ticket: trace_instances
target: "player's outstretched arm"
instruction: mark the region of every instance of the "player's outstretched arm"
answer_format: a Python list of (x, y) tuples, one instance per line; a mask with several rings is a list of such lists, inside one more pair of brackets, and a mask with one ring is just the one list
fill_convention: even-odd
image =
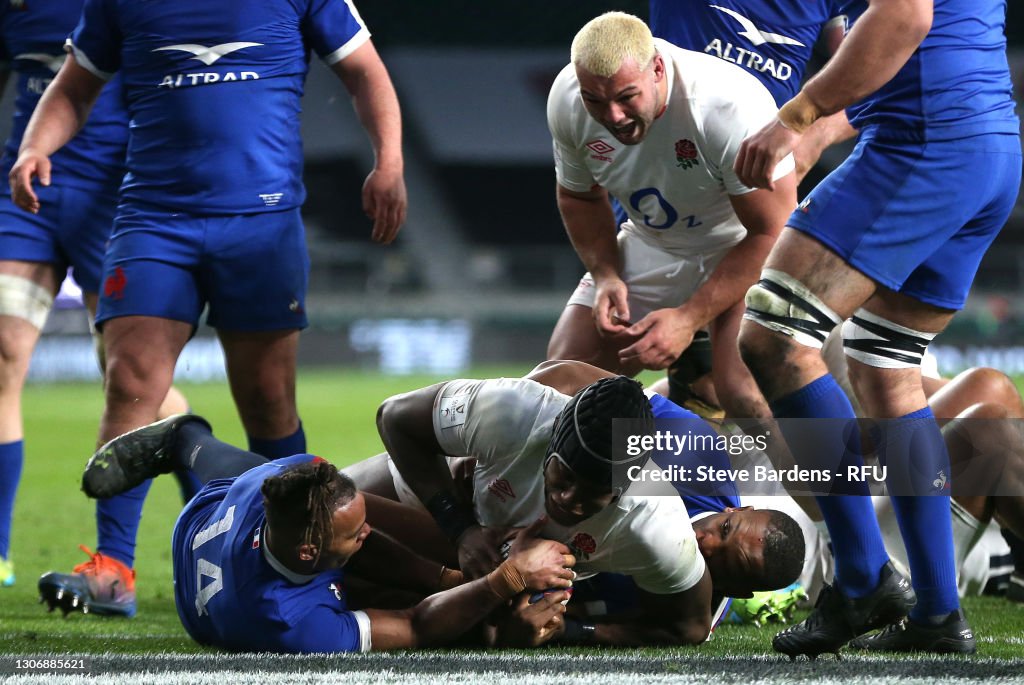
[(432, 413), (435, 400), (444, 383), (440, 383), (387, 398), (378, 408), (376, 419), (378, 432), (388, 453), (404, 479), (423, 503), (428, 503), (439, 493), (446, 493), (457, 498), (457, 492), (442, 449), (435, 434)]
[(78, 64), (73, 55), (68, 55), (64, 64), (41, 98), (27, 126), (19, 151), (18, 158), (10, 172), (9, 179), (13, 201), (20, 207), (36, 214), (40, 206), (38, 198), (32, 187), (33, 178), (37, 178), (44, 187), (50, 184), (50, 156), (75, 136), (87, 120), (89, 113), (105, 82)]
[[(401, 612), (372, 610), (366, 612), (370, 618), (372, 645), (374, 649), (396, 649), (422, 647), (443, 644), (457, 638), (499, 606), (511, 600), (524, 591), (536, 592), (551, 588), (570, 588), (573, 575), (571, 568), (575, 561), (568, 548), (561, 543), (536, 537), (544, 523), (541, 519), (520, 533), (512, 547), (507, 560), (485, 577), (427, 598), (410, 610)], [(540, 618), (542, 624), (561, 625), (554, 619), (565, 610), (560, 602), (546, 602), (546, 614)]]
[(406, 218), (407, 203), (402, 146), (402, 127), (399, 103), (389, 75), (372, 42), (368, 40), (352, 53), (332, 66), (350, 94), (358, 117), (369, 137), (375, 153), (375, 166), (363, 185), (363, 210), (374, 222), (372, 237), (374, 241), (387, 244), (394, 240)]
[(794, 149), (793, 154), (795, 163), (796, 183), (801, 183), (807, 174), (818, 162), (824, 150), (831, 145), (847, 140), (856, 136), (859, 132), (851, 126), (844, 110), (820, 119), (808, 128)]
[[(797, 184), (801, 183), (809, 171), (817, 164), (824, 149), (832, 145), (856, 136), (857, 132), (849, 123), (844, 110), (817, 120), (805, 133), (793, 151)], [(840, 22), (832, 21), (823, 31), (819, 39), (829, 56), (834, 55), (845, 38), (845, 21)]]
[(359, 553), (353, 556), (346, 567), (348, 572), (378, 584), (392, 588), (406, 589), (424, 594), (430, 594), (455, 587), (463, 582), (463, 576), (460, 571), (449, 569), (437, 562), (425, 559), (386, 534), (378, 530), (373, 530), (366, 539)]
[(443, 384), (438, 384), (389, 398), (378, 408), (377, 423), (380, 436), (395, 465), (411, 489), (424, 504), (446, 536), (458, 549), (460, 568), (467, 578), (479, 578), (493, 569), (501, 562), (499, 551), (501, 544), (510, 534), (510, 529), (484, 528), (476, 521), (471, 504), (454, 482), (444, 454), (434, 431), (433, 416), (434, 402)]
[(742, 145), (734, 166), (738, 176), (746, 185), (763, 188), (771, 186), (771, 178), (775, 165), (798, 145), (803, 134), (817, 119), (843, 110), (876, 91), (892, 79), (904, 65), (927, 35), (932, 23), (933, 0), (869, 0), (869, 7), (856, 22), (831, 59), (817, 75), (810, 79), (798, 94), (781, 108), (777, 118), (745, 141)]

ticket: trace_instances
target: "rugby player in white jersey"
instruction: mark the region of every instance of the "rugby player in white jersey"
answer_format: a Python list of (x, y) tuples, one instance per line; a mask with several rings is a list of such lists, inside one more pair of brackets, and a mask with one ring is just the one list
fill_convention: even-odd
[[(588, 272), (569, 301), (549, 341), (548, 359), (578, 359), (615, 372), (633, 375), (642, 368), (668, 367), (701, 329), (711, 328), (716, 386), (732, 417), (768, 418), (771, 414), (737, 353), (735, 342), (745, 289), (756, 281), (760, 267), (797, 200), (792, 157), (787, 157), (776, 170), (774, 190), (756, 190), (740, 182), (731, 167), (742, 138), (776, 116), (776, 105), (770, 93), (756, 78), (735, 65), (652, 38), (649, 29), (635, 16), (611, 12), (592, 20), (576, 35), (571, 52), (572, 62), (558, 75), (549, 95), (548, 120), (554, 143), (558, 204), (568, 234)], [(609, 197), (617, 197), (630, 217), (618, 233)]]
[[(498, 562), (498, 552), (509, 528), (523, 526), (546, 512), (549, 520), (541, 535), (567, 543), (577, 558), (576, 572), (584, 577), (604, 570), (633, 576), (645, 599), (640, 616), (620, 623), (587, 624), (570, 621), (564, 641), (612, 644), (700, 644), (710, 633), (711, 580), (679, 498), (622, 496), (611, 488), (611, 418), (627, 418), (652, 423), (650, 404), (638, 383), (620, 376), (593, 383), (571, 399), (543, 385), (521, 379), (457, 380), (386, 399), (378, 413), (378, 427), (389, 454), (405, 482), (459, 548), (461, 568), (472, 578)], [(475, 501), (469, 506), (457, 491), (443, 455), (477, 457), (474, 479)]]
[[(612, 487), (612, 419), (651, 421), (653, 400), (635, 381), (619, 376), (598, 379), (571, 397), (532, 379), (453, 380), (386, 399), (378, 413), (378, 427), (390, 457), (391, 478), (400, 500), (414, 504), (422, 502), (459, 551), (460, 566), (470, 578), (486, 572), (499, 562), (498, 549), (509, 532), (546, 513), (549, 520), (541, 534), (566, 543), (577, 558), (576, 572), (584, 579), (598, 572), (630, 576), (638, 598), (632, 614), (601, 617), (590, 623), (572, 618), (552, 637), (566, 643), (595, 643), (619, 645), (696, 644), (706, 640), (711, 626), (711, 577), (684, 503), (670, 488), (668, 496), (634, 496)], [(776, 588), (789, 584), (796, 574), (773, 582), (766, 552), (741, 557), (736, 566), (739, 590)], [(446, 457), (474, 457), (472, 495), (463, 493), (453, 479)], [(372, 460), (348, 472), (365, 488), (381, 464)], [(721, 562), (736, 561), (722, 551)], [(747, 511), (734, 520), (752, 520)]]

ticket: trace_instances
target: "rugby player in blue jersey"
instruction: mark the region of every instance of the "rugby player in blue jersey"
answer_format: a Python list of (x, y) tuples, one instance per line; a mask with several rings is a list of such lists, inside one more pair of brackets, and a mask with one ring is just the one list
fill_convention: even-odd
[(738, 65), (758, 78), (772, 94), (778, 104), (784, 103), (798, 92), (816, 44), (823, 41), (833, 46), (841, 39), (845, 28), (845, 8), (852, 0), (743, 0), (649, 0), (649, 24), (654, 35), (686, 49), (701, 51)]
[(34, 213), (42, 212), (48, 197), (36, 194), (35, 179), (45, 188), (53, 175), (50, 158), (82, 127), (105, 81), (118, 73), (132, 126), (117, 216), (105, 259), (96, 323), (104, 330), (107, 354), (106, 405), (100, 428), (100, 443), (154, 420), (180, 352), (197, 327), (202, 310), (208, 306), (207, 323), (216, 328), (224, 348), (230, 385), (252, 450), (271, 458), (304, 452), (305, 440), (295, 403), (295, 367), (299, 330), (307, 325), (305, 302), (309, 261), (299, 209), (305, 197), (299, 127), (300, 101), (311, 52), (315, 51), (343, 81), (376, 152), (376, 164), (363, 186), (363, 206), (374, 222), (372, 236), (377, 242), (391, 243), (404, 220), (406, 208), (399, 107), (390, 79), (354, 6), (343, 0), (265, 1), (232, 0), (215, 6), (88, 0), (69, 42), (70, 55), (29, 122), (11, 177), (14, 202)]
[[(650, 0), (650, 24), (653, 34), (685, 49), (701, 51), (738, 65), (759, 79), (780, 106), (797, 94), (817, 45), (826, 57), (834, 53), (845, 34), (851, 0)], [(857, 132), (848, 124), (844, 111), (816, 121), (793, 151), (797, 181), (801, 181), (827, 146), (853, 136)]]
[[(871, 0), (853, 9), (859, 16), (831, 62), (781, 109), (777, 118), (745, 141), (736, 159), (736, 170), (747, 184), (770, 188), (773, 167), (800, 142), (801, 134), (818, 119), (845, 108), (861, 135), (853, 154), (800, 204), (768, 259), (760, 282), (749, 290), (739, 346), (777, 418), (854, 418), (854, 410), (821, 359), (820, 347), (829, 331), (840, 322), (853, 387), (867, 416), (888, 421), (876, 441), (896, 459), (910, 460), (922, 483), (893, 498), (910, 565), (914, 589), (891, 566), (865, 487), (849, 482), (843, 495), (818, 500), (833, 541), (837, 577), (806, 621), (775, 636), (774, 648), (790, 655), (833, 652), (852, 640), (855, 647), (878, 650), (974, 653), (977, 643), (958, 602), (948, 491), (949, 457), (922, 388), (920, 363), (927, 346), (963, 305), (981, 258), (1008, 217), (1018, 194), (1021, 174), (1021, 146), (1005, 49), (1005, 1), (989, 0)], [(861, 450), (836, 435), (833, 443), (856, 461)], [(798, 463), (812, 446), (788, 439)], [(883, 631), (866, 638), (853, 638), (883, 626)]]
[[(38, 190), (44, 206), (35, 216), (15, 206), (5, 188), (0, 195), (0, 426), (0, 586), (7, 587), (15, 582), (10, 540), (13, 507), (24, 456), (21, 393), (32, 354), (62, 281), (71, 266), (91, 317), (96, 312), (103, 252), (113, 224), (119, 184), (123, 178), (129, 119), (123, 105), (120, 79), (113, 79), (97, 98), (89, 122), (64, 148), (52, 157), (50, 183)], [(63, 44), (82, 11), (82, 0), (42, 0), (28, 3), (0, 2), (0, 91), (11, 75), (16, 92), (13, 125), (0, 158), (0, 170), (5, 178), (13, 165), (30, 116), (64, 60)], [(97, 505), (98, 552), (75, 570), (89, 583), (104, 585), (117, 578), (123, 587), (131, 586), (135, 539), (139, 516), (149, 484), (142, 484), (139, 488)], [(187, 409), (185, 399), (172, 387), (158, 413), (161, 418)], [(198, 486), (182, 473), (183, 494), (189, 498)], [(129, 611), (129, 604), (111, 603), (114, 612)], [(103, 367), (102, 342), (97, 335), (97, 347)], [(98, 602), (97, 610), (104, 611), (105, 602)]]
[[(205, 485), (178, 517), (172, 539), (176, 607), (187, 633), (199, 643), (231, 651), (301, 653), (345, 652), (433, 646), (457, 639), (493, 611), (520, 596), (516, 609), (529, 629), (520, 631), (513, 645), (528, 646), (545, 641), (561, 624), (566, 588), (572, 587), (574, 557), (564, 544), (535, 537), (545, 521), (539, 520), (518, 533), (506, 561), (485, 577), (464, 584), (462, 574), (415, 555), (366, 523), (369, 496), (359, 492), (351, 479), (320, 458), (302, 454), (271, 461), (216, 440), (204, 419), (190, 415), (179, 415), (120, 436), (98, 450), (87, 465), (82, 488), (92, 497), (107, 497), (175, 467), (188, 466)], [(405, 610), (352, 609), (348, 574), (430, 597)], [(542, 600), (528, 605), (525, 593), (553, 589)], [(82, 600), (69, 594), (60, 600), (66, 604)]]

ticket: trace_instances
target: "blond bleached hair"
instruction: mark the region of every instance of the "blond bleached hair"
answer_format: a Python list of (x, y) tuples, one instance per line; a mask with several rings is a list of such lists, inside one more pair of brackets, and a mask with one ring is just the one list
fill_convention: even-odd
[(582, 27), (573, 40), (570, 54), (573, 65), (597, 76), (607, 78), (613, 76), (631, 58), (635, 60), (636, 65), (642, 69), (650, 63), (656, 52), (651, 31), (643, 21), (634, 15), (613, 11), (601, 15), (593, 19)]

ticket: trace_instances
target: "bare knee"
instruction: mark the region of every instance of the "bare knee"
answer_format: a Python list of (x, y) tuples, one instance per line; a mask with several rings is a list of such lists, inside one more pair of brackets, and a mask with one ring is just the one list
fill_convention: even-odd
[(766, 402), (752, 376), (743, 368), (737, 363), (730, 369), (717, 368), (712, 372), (714, 392), (720, 405), (729, 418), (769, 418), (771, 414)]
[(631, 343), (609, 337), (602, 337), (598, 332), (593, 317), (591, 308), (578, 305), (569, 305), (563, 312), (550, 338), (547, 349), (547, 359), (580, 361), (616, 373), (627, 373), (618, 360), (618, 350)]
[(0, 329), (0, 395), (20, 392), (27, 374), (32, 352), (39, 335), (39, 330), (22, 320), (8, 319)]
[(918, 368), (884, 368), (865, 364), (854, 359), (848, 359), (849, 378), (855, 393), (867, 415), (879, 418), (895, 418), (922, 409), (927, 403)]
[(985, 402), (971, 405), (957, 417), (961, 419), (998, 419), (1017, 418), (1012, 416), (1010, 412), (1004, 405), (993, 402)]
[(1001, 406), (1005, 409), (1007, 417), (1024, 418), (1024, 403), (1019, 392), (1011, 379), (1005, 374), (995, 369), (987, 367), (976, 367), (966, 371), (963, 375), (970, 379), (971, 385), (977, 389), (979, 395), (987, 399), (986, 403), (993, 403)]
[(105, 388), (108, 405), (119, 405), (128, 404), (152, 407), (155, 413), (170, 387), (174, 367), (155, 363), (140, 356), (128, 353), (113, 353), (108, 356), (105, 374)]
[[(787, 366), (792, 366), (800, 355), (800, 346), (786, 336), (770, 331), (756, 323), (745, 321), (739, 330), (738, 343), (741, 359), (751, 373), (764, 396), (769, 400), (775, 399), (786, 391), (784, 380)], [(715, 383), (724, 407), (727, 401), (721, 394), (722, 393)]]

